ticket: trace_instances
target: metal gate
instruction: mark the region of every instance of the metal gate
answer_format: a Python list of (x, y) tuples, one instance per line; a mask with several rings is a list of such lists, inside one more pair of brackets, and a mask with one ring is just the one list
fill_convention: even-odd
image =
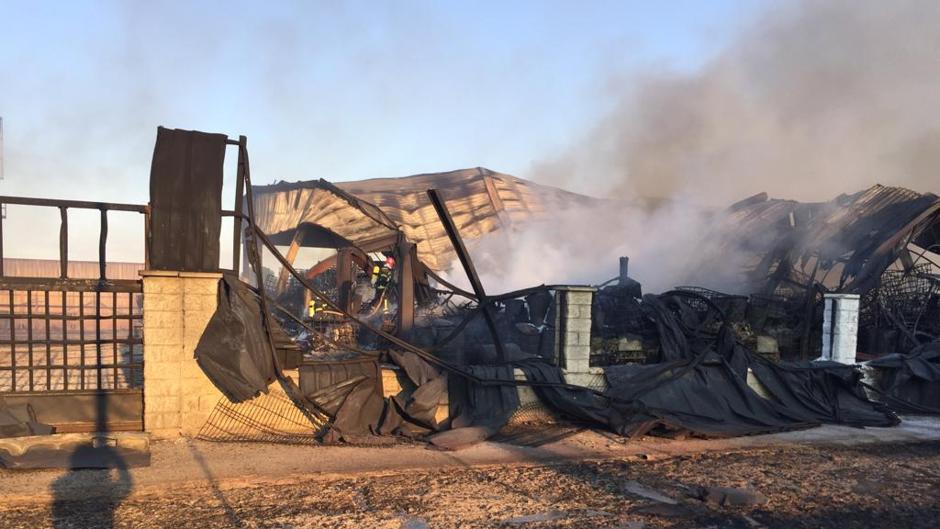
[[(58, 432), (108, 431), (139, 431), (143, 429), (143, 303), (142, 282), (138, 279), (110, 279), (106, 277), (106, 247), (108, 227), (108, 211), (132, 211), (148, 216), (147, 206), (11, 197), (0, 197), (0, 204), (59, 208), (61, 214), (58, 277), (11, 277), (5, 273), (3, 255), (3, 224), (0, 218), (0, 397), (9, 405), (30, 404), (40, 421), (54, 425)], [(71, 278), (68, 257), (68, 212), (70, 208), (100, 210), (98, 279)]]

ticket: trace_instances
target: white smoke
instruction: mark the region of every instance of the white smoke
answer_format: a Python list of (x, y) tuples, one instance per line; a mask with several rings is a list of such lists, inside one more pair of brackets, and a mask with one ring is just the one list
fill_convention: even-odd
[(614, 207), (602, 211), (572, 210), (484, 240), (473, 251), (490, 289), (512, 289), (541, 282), (594, 283), (616, 275), (618, 255), (631, 257), (631, 274), (651, 292), (687, 282), (732, 291), (742, 288), (738, 271), (746, 256), (710, 243), (713, 219), (688, 203), (723, 207), (762, 190), (778, 197), (818, 202), (879, 183), (909, 187), (922, 192), (940, 192), (940, 16), (940, 1), (827, 0), (792, 3), (769, 9), (702, 70), (689, 74), (657, 70), (626, 79), (614, 111), (559, 156), (535, 163), (528, 178), (577, 190), (591, 189), (632, 201), (645, 197), (666, 199), (658, 209)]

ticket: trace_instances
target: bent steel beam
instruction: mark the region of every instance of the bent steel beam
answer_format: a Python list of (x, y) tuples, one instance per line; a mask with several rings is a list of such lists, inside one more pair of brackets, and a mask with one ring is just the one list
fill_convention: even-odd
[(500, 340), (492, 311), (491, 303), (484, 290), (468, 252), (443, 200), (435, 189), (428, 189), (427, 194), (454, 248), (471, 284), (473, 291), (476, 296), (488, 327), (492, 336), (498, 360), (501, 364), (507, 360)]

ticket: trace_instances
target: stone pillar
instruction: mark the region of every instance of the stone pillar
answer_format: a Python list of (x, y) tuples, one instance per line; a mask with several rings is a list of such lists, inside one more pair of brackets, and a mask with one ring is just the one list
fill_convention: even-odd
[(195, 361), (194, 350), (217, 305), (217, 292), (220, 273), (158, 271), (142, 271), (143, 282), (144, 366), (144, 428), (156, 438), (171, 438), (197, 435), (222, 395), (212, 384)]
[(564, 369), (567, 381), (572, 384), (594, 387), (604, 386), (603, 370), (590, 368), (590, 357), (592, 304), (595, 288), (583, 286), (566, 286), (557, 288), (555, 295), (556, 309), (555, 334), (556, 358), (560, 367)]
[(822, 359), (848, 364), (854, 364), (856, 360), (858, 327), (859, 295), (853, 294), (824, 294), (824, 317), (822, 337)]

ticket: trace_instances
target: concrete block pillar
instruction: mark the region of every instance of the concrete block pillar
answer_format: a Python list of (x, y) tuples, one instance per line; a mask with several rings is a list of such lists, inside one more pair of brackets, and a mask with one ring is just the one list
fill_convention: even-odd
[(594, 287), (578, 286), (558, 287), (555, 292), (556, 313), (555, 322), (555, 356), (560, 367), (564, 369), (568, 383), (589, 386), (597, 386), (603, 383), (602, 370), (591, 369), (590, 362), (591, 326), (593, 294), (597, 291)]
[(856, 360), (859, 313), (859, 295), (853, 294), (824, 294), (824, 316), (822, 338), (822, 359), (848, 364), (854, 364)]
[(182, 436), (196, 436), (222, 395), (212, 384), (195, 361), (194, 350), (205, 328), (217, 308), (217, 292), (220, 273), (160, 271), (140, 271), (143, 280), (144, 368), (144, 428), (155, 438), (174, 438)]

